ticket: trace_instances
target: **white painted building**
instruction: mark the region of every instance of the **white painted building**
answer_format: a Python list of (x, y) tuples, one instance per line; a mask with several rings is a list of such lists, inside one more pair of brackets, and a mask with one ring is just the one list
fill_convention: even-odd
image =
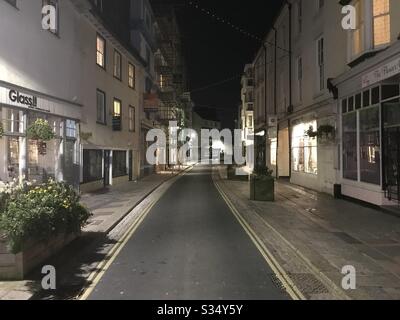
[[(337, 110), (335, 101), (328, 87), (328, 79), (337, 77), (346, 70), (346, 51), (337, 48), (345, 48), (347, 41), (345, 31), (340, 28), (341, 14), (341, 6), (335, 1), (316, 1), (292, 0), (283, 6), (265, 40), (265, 46), (261, 48), (254, 63), (256, 78), (256, 88), (259, 81), (262, 88), (256, 94), (255, 114), (256, 120), (256, 132), (265, 133), (267, 139), (265, 157), (266, 165), (274, 170), (276, 177), (289, 177), (292, 183), (327, 193), (333, 193), (336, 180), (336, 170), (338, 166), (338, 143), (335, 138), (321, 139), (309, 137), (306, 132), (314, 133), (320, 128), (336, 128)], [(266, 58), (262, 58), (266, 51)]]
[(140, 175), (140, 112), (143, 107), (144, 78), (142, 65), (139, 56), (120, 42), (103, 24), (101, 18), (101, 7), (96, 11), (89, 1), (83, 0), (73, 0), (82, 19), (79, 28), (79, 36), (80, 50), (83, 60), (81, 94), (82, 103), (84, 106), (81, 127), (82, 162), (81, 175), (81, 191), (89, 191), (106, 186), (137, 179)]
[[(96, 10), (94, 1), (82, 0), (50, 1), (57, 9), (57, 30), (47, 31), (42, 28), (41, 14), (43, 0), (25, 0), (9, 1), (1, 0), (0, 5), (0, 36), (3, 41), (0, 51), (0, 114), (5, 134), (0, 140), (0, 181), (4, 183), (14, 179), (43, 181), (48, 178), (69, 181), (84, 192), (138, 178), (140, 174), (140, 113), (143, 109), (144, 69), (140, 55), (120, 42), (105, 26), (101, 18), (101, 11)], [(44, 155), (37, 143), (26, 137), (26, 128), (38, 118), (46, 119), (55, 129), (56, 139), (49, 141)], [(15, 97), (26, 97), (15, 102)]]
[(346, 60), (349, 65), (349, 70), (336, 78), (333, 82), (338, 92), (338, 120), (340, 124), (338, 132), (340, 136), (340, 169), (338, 173), (338, 180), (341, 185), (342, 194), (360, 200), (382, 206), (397, 206), (400, 199), (400, 177), (399, 173), (400, 155), (400, 22), (400, 2), (393, 0), (343, 1), (355, 6), (362, 24), (358, 23), (356, 30), (347, 32), (347, 55)]
[[(0, 185), (15, 179), (20, 180), (27, 179), (41, 181), (50, 178), (65, 180), (77, 186), (79, 182), (79, 124), (83, 109), (80, 97), (82, 60), (80, 59), (79, 36), (75, 26), (79, 18), (69, 1), (61, 1), (56, 5), (60, 16), (56, 30), (48, 31), (42, 28), (42, 0), (25, 0), (9, 1), (1, 0), (0, 5), (0, 37), (2, 44), (0, 48), (0, 119), (5, 134), (0, 140)], [(46, 119), (54, 127), (56, 138), (46, 144), (46, 152), (40, 152), (38, 143), (27, 138), (26, 130), (37, 118)], [(15, 99), (22, 96), (28, 99)]]

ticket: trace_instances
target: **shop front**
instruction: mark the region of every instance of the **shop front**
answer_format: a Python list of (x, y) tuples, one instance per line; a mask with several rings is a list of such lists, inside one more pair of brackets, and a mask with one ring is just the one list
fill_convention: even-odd
[[(1, 125), (0, 134), (0, 188), (13, 181), (17, 182), (28, 181), (39, 183), (52, 179), (59, 181), (65, 181), (77, 187), (79, 186), (79, 158), (78, 129), (82, 106), (24, 88), (1, 82), (0, 87), (0, 121)], [(47, 141), (40, 141), (29, 136), (26, 131), (39, 119), (43, 120), (50, 125), (54, 132), (54, 138)]]
[(387, 50), (368, 60), (343, 76), (335, 80), (339, 91), (339, 98), (342, 141), (341, 148), (341, 177), (342, 191), (344, 195), (381, 206), (399, 205), (400, 197), (400, 177), (399, 173), (400, 165), (400, 45), (396, 44)]

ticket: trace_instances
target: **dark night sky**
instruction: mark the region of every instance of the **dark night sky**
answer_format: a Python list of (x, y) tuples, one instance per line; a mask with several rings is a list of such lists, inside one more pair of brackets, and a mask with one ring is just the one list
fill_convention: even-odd
[[(168, 2), (177, 5), (179, 19), (187, 63), (190, 90), (196, 90), (241, 74), (245, 64), (252, 61), (261, 44), (256, 40), (240, 33), (228, 25), (218, 21), (190, 5), (188, 0), (162, 0), (163, 3)], [(199, 0), (193, 2), (250, 33), (263, 38), (270, 27), (281, 5), (282, 0), (250, 0), (244, 1), (222, 0)], [(192, 98), (198, 106), (217, 107), (217, 116), (223, 123), (223, 127), (233, 127), (235, 118), (240, 100), (240, 78), (206, 90), (194, 92)], [(212, 115), (213, 110), (208, 109)]]

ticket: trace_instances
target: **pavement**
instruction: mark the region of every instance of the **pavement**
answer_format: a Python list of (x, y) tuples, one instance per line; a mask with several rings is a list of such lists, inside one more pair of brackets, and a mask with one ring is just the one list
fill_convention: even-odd
[(60, 284), (59, 290), (48, 295), (40, 291), (38, 286), (41, 275), (39, 270), (35, 270), (25, 281), (16, 281), (0, 282), (0, 300), (26, 300), (38, 298), (46, 298), (50, 299), (59, 298), (72, 299), (86, 278), (86, 277), (105, 255), (118, 239), (110, 239), (107, 235), (136, 207), (140, 208), (141, 203), (152, 194), (157, 192), (160, 187), (190, 167), (182, 166), (173, 171), (166, 171), (151, 175), (134, 182), (127, 182), (91, 193), (83, 194), (81, 198), (82, 203), (93, 213), (88, 225), (84, 228), (82, 236), (46, 263), (57, 267), (61, 278), (57, 280)]
[[(385, 213), (377, 209), (360, 205), (359, 203), (335, 199), (329, 195), (315, 192), (278, 179), (276, 186), (276, 202), (258, 202), (249, 200), (249, 186), (247, 182), (230, 181), (226, 179), (225, 167), (219, 167), (213, 174), (214, 180), (227, 196), (235, 207), (258, 235), (268, 249), (274, 253), (275, 258), (295, 284), (307, 299), (339, 299), (396, 300), (400, 299), (400, 218)], [(344, 291), (342, 287), (343, 276), (341, 272), (344, 266), (354, 266), (356, 271), (356, 289)]]
[(248, 300), (285, 300), (290, 298), (277, 283), (274, 272), (268, 265), (260, 252), (237, 221), (214, 185), (211, 174), (212, 167), (199, 165), (175, 182), (157, 202), (137, 229), (128, 240), (97, 283), (89, 296), (89, 300)]

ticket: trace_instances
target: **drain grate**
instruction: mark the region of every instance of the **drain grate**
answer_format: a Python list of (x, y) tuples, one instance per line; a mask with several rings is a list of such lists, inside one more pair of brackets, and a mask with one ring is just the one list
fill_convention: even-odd
[(290, 273), (289, 275), (292, 280), (300, 291), (307, 297), (309, 297), (312, 295), (324, 294), (328, 294), (330, 292), (329, 291), (323, 283), (317, 279), (314, 275), (307, 273)]

